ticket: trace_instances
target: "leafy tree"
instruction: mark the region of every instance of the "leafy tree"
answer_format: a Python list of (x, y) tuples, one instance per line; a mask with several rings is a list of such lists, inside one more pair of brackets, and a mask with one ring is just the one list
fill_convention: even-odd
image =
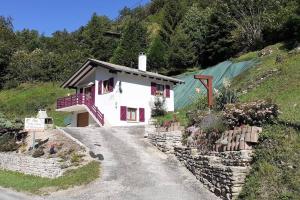
[(11, 56), (16, 47), (16, 40), (15, 35), (13, 31), (12, 19), (11, 18), (7, 18), (0, 16), (0, 88), (3, 86), (4, 82), (4, 77), (7, 71), (7, 67), (10, 61)]
[(18, 43), (19, 49), (28, 50), (28, 51), (32, 51), (38, 48), (42, 48), (43, 46), (43, 45), (40, 39), (40, 35), (39, 35), (38, 31), (34, 30), (24, 29), (24, 30), (16, 32), (16, 36)]
[(287, 12), (284, 12), (286, 6), (290, 5), (293, 0), (267, 0), (269, 1), (261, 0), (221, 0), (220, 4), (223, 8), (224, 13), (222, 13), (223, 18), (227, 18), (235, 25), (235, 29), (232, 31), (232, 35), (235, 42), (240, 43), (243, 48), (250, 49), (255, 49), (261, 47), (264, 43), (263, 35), (264, 29), (269, 28), (274, 29), (279, 26), (286, 17)]
[(53, 81), (53, 76), (57, 75), (52, 72), (53, 68), (57, 68), (56, 63), (56, 56), (52, 53), (48, 53), (40, 49), (37, 49), (31, 52), (22, 50), (16, 51), (12, 56), (11, 61), (7, 69), (8, 73), (6, 77), (8, 81), (15, 81), (18, 83), (28, 82), (41, 81)]
[(118, 64), (124, 65), (130, 67), (135, 67), (136, 64), (137, 66), (138, 60), (138, 54), (141, 52), (145, 52), (146, 48), (146, 30), (144, 26), (138, 21), (131, 19), (133, 20), (129, 20), (125, 27), (120, 41), (118, 46), (115, 51), (112, 58), (111, 57), (111, 62)]

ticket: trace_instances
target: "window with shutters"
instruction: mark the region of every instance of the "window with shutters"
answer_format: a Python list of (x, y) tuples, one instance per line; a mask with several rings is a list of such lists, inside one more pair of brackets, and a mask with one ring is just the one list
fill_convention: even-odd
[(109, 80), (105, 80), (104, 82), (103, 80), (103, 92), (102, 93), (104, 94), (109, 93)]
[(164, 85), (158, 84), (156, 84), (156, 96), (164, 96)]
[(135, 108), (127, 108), (127, 121), (136, 121), (137, 119), (137, 109)]

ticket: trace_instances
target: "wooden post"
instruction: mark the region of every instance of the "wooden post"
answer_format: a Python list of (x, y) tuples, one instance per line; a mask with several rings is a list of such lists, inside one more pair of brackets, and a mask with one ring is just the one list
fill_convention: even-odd
[(195, 79), (199, 79), (199, 80), (204, 86), (207, 90), (208, 105), (211, 109), (213, 105), (213, 89), (212, 84), (213, 78), (212, 76), (204, 75), (195, 75), (194, 77)]

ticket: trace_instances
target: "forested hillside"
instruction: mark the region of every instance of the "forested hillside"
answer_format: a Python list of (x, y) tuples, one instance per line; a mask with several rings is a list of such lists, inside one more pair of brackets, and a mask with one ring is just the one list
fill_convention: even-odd
[(297, 45), (300, 35), (300, 15), (299, 0), (177, 0), (153, 0), (144, 6), (131, 9), (126, 7), (121, 10), (117, 19), (113, 20), (93, 13), (89, 22), (74, 32), (69, 32), (65, 30), (58, 30), (49, 37), (43, 35), (35, 30), (29, 30), (15, 31), (13, 25), (13, 19), (0, 16), (0, 88), (11, 88), (25, 82), (48, 81), (54, 82), (64, 80), (89, 57), (133, 67), (137, 67), (137, 56), (139, 52), (146, 52), (148, 56), (148, 62), (149, 70), (171, 75), (177, 74), (184, 71), (188, 68), (209, 66), (248, 51), (256, 50), (279, 41), (283, 41), (292, 46)]

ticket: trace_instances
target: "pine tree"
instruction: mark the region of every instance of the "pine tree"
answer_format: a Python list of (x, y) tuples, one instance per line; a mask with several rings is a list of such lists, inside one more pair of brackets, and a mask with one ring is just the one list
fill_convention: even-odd
[(114, 52), (112, 59), (111, 57), (111, 62), (118, 64), (123, 65), (134, 68), (137, 66), (138, 62), (138, 57), (139, 53), (144, 52), (145, 52), (146, 48), (146, 35), (147, 33), (145, 28), (139, 21), (131, 19), (128, 22), (125, 26), (123, 33), (122, 31), (122, 36), (118, 46)]
[(148, 58), (148, 62), (149, 70), (162, 72), (166, 67), (166, 48), (163, 42), (162, 41), (160, 36), (156, 36), (151, 43), (148, 50), (147, 54)]

